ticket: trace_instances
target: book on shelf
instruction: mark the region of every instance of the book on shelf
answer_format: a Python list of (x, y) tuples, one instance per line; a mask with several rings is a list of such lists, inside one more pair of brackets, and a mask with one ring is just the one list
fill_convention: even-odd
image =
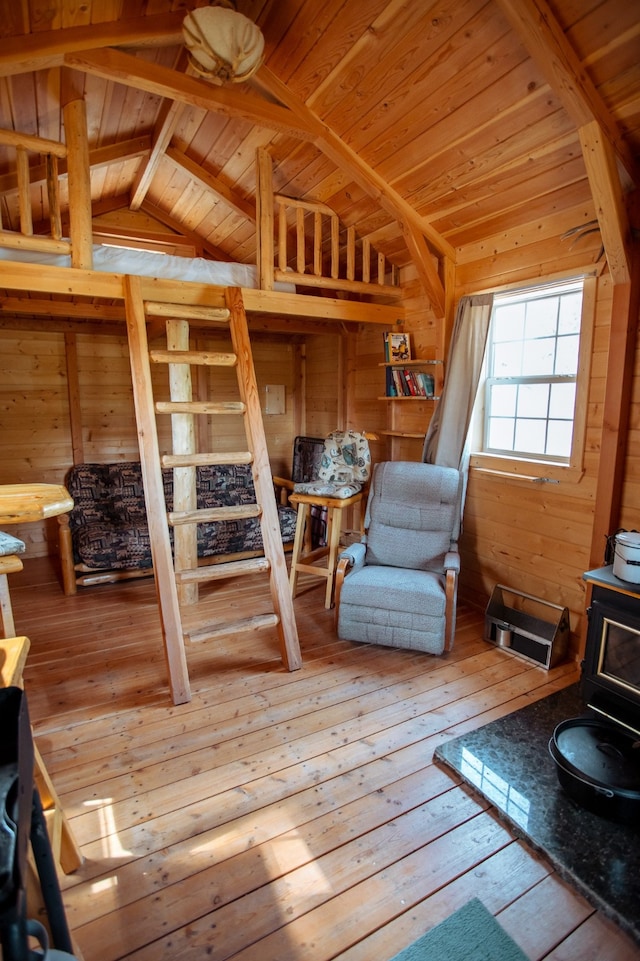
[(434, 398), (434, 379), (432, 375), (426, 373), (405, 368), (400, 367), (387, 367), (386, 372), (386, 397), (417, 397)]
[(411, 359), (411, 351), (410, 336), (408, 333), (384, 332), (384, 341), (385, 361), (391, 363), (399, 363)]

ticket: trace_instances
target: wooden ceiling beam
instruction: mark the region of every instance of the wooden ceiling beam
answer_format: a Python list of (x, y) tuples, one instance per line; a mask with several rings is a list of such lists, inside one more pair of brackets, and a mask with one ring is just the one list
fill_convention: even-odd
[[(303, 102), (290, 91), (267, 67), (262, 66), (252, 82), (291, 109), (298, 119), (313, 131), (314, 140), (319, 149), (341, 169), (345, 170), (354, 181), (385, 210), (401, 224), (405, 236), (410, 237), (417, 253), (429, 242), (437, 252), (455, 262), (455, 250), (437, 231), (374, 170), (368, 165)], [(444, 289), (436, 271), (428, 268), (424, 256), (419, 256), (418, 268), (427, 293), (436, 309), (445, 304)]]
[(185, 172), (203, 186), (213, 192), (228, 206), (241, 216), (253, 223), (256, 223), (256, 212), (253, 205), (239, 196), (224, 182), (187, 156), (184, 152), (172, 147), (167, 147), (165, 154), (166, 158), (177, 167)]
[(120, 305), (112, 305), (92, 303), (79, 303), (28, 297), (5, 297), (0, 304), (0, 326), (11, 326), (5, 319), (12, 316), (36, 316), (46, 324), (52, 318), (117, 321), (125, 321), (124, 307)]
[(14, 75), (63, 65), (65, 54), (90, 48), (112, 46), (165, 46), (183, 43), (182, 26), (186, 12), (182, 10), (173, 13), (101, 22), (98, 27), (93, 24), (33, 33), (18, 37), (10, 37), (0, 41), (0, 59), (3, 76)]
[(159, 165), (170, 142), (184, 107), (183, 103), (167, 99), (163, 102), (153, 136), (153, 143), (150, 152), (141, 162), (131, 192), (130, 209), (135, 210), (140, 209)]
[(595, 86), (550, 8), (545, 0), (498, 0), (498, 4), (533, 59), (545, 75), (547, 81), (571, 118), (577, 129), (587, 126), (594, 120), (599, 124), (629, 176), (636, 186), (640, 185), (640, 174), (637, 162)]
[(631, 234), (622, 191), (617, 172), (615, 155), (610, 142), (604, 137), (600, 124), (595, 120), (580, 128), (579, 133), (582, 150), (603, 244), (614, 284), (625, 284), (629, 282), (631, 273), (630, 260), (630, 244)]
[(307, 140), (311, 138), (311, 130), (288, 109), (227, 87), (215, 87), (203, 80), (183, 74), (112, 48), (87, 50), (83, 52), (65, 54), (64, 61), (66, 65), (105, 79), (144, 90), (152, 94), (195, 106), (297, 138)]

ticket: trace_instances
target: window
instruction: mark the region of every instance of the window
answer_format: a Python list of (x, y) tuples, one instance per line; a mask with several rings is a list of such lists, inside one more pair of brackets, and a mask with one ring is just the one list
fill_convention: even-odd
[(584, 438), (587, 379), (591, 346), (591, 320), (593, 292), (584, 279), (495, 294), (485, 358), (485, 370), (477, 405), (474, 434), (476, 455), (474, 465), (522, 472), (517, 463), (527, 462), (529, 474), (532, 463), (539, 465), (538, 473), (546, 473), (546, 467), (560, 468), (577, 467), (581, 461)]

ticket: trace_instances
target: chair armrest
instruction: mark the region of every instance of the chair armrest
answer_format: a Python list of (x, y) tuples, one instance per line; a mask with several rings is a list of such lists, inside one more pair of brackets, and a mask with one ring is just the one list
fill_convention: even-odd
[(353, 567), (361, 567), (364, 563), (366, 552), (366, 545), (360, 542), (356, 542), (343, 549), (338, 557), (338, 561), (344, 559), (348, 562), (345, 568), (347, 570)]
[(272, 478), (278, 499), (281, 506), (288, 506), (288, 492), (293, 492), (294, 488), (294, 482), (290, 479), (277, 476), (273, 476)]
[(446, 571), (452, 571), (456, 573), (460, 573), (460, 556), (456, 549), (456, 551), (450, 551), (445, 554), (444, 562), (443, 566)]
[(340, 601), (342, 586), (345, 578), (352, 568), (363, 566), (366, 553), (366, 548), (364, 544), (360, 543), (353, 543), (346, 548), (339, 554), (334, 583), (334, 599), (335, 625), (337, 626)]

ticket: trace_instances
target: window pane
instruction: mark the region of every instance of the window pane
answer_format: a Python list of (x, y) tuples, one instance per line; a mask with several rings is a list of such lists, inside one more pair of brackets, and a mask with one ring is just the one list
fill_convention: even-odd
[(515, 416), (516, 410), (516, 402), (518, 390), (517, 385), (507, 384), (498, 384), (491, 387), (491, 396), (490, 401), (492, 414), (498, 416), (504, 417), (509, 416)]
[(548, 430), (547, 451), (547, 455), (570, 458), (571, 448), (573, 429), (573, 425), (571, 421), (550, 421)]
[(527, 342), (523, 360), (522, 373), (526, 375), (552, 375), (554, 371), (556, 342), (555, 338), (543, 338)]
[(518, 417), (536, 417), (547, 418), (549, 395), (549, 384), (532, 384), (530, 385), (520, 385), (518, 396), (518, 402), (517, 413)]
[(559, 337), (557, 351), (555, 373), (559, 375), (573, 375), (577, 374), (579, 345), (579, 335), (572, 335), (560, 338)]
[(494, 342), (499, 342), (507, 340), (521, 340), (523, 336), (525, 313), (525, 303), (498, 305), (495, 310), (492, 322), (492, 335)]
[(521, 373), (522, 345), (521, 341), (515, 342), (509, 341), (495, 345), (493, 356), (493, 372), (496, 377), (515, 376)]
[(492, 418), (489, 424), (489, 433), (488, 446), (494, 449), (512, 451), (513, 447), (514, 427), (515, 421), (509, 418), (499, 419)]
[(516, 422), (515, 444), (515, 450), (519, 452), (534, 454), (545, 454), (546, 429), (547, 425), (545, 420), (533, 420), (529, 419)]
[(566, 294), (561, 298), (558, 328), (558, 334), (579, 333), (580, 329), (582, 302), (582, 292), (579, 291), (574, 293)]
[(559, 302), (559, 297), (549, 297), (531, 301), (527, 304), (525, 337), (529, 339), (538, 337), (555, 336), (557, 329), (557, 322)]
[(574, 414), (576, 385), (574, 381), (573, 383), (551, 384), (550, 397), (549, 416), (558, 419), (558, 418), (573, 419)]

